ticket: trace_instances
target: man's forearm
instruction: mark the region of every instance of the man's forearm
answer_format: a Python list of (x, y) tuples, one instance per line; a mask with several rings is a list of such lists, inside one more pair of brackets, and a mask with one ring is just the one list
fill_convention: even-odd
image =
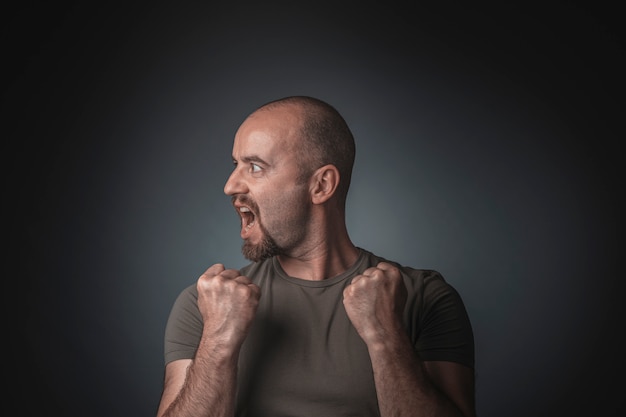
[(202, 341), (199, 347), (195, 358), (188, 369), (184, 385), (176, 398), (168, 408), (163, 417), (234, 417), (234, 402), (236, 390), (237, 354), (222, 353), (207, 341)]
[(442, 393), (433, 385), (421, 361), (416, 355), (410, 342), (403, 334), (386, 340), (372, 346), (368, 346), (370, 357), (372, 361), (374, 376), (381, 417), (402, 416), (437, 417), (462, 417), (460, 410)]

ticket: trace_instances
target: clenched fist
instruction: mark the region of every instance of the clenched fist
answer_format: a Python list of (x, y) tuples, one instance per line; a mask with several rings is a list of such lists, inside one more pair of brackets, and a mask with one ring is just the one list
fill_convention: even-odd
[(240, 347), (244, 340), (255, 314), (260, 296), (260, 289), (245, 276), (240, 275), (239, 271), (232, 269), (225, 269), (222, 264), (215, 264), (206, 270), (199, 278), (197, 282), (198, 300), (198, 307), (204, 321), (203, 333), (220, 346), (236, 349)]
[(375, 267), (368, 268), (360, 275), (356, 276), (344, 290), (343, 294), (344, 298), (343, 302), (349, 318), (361, 337), (367, 345), (385, 341), (389, 335), (402, 330), (402, 315), (407, 297), (407, 291), (401, 274), (397, 267), (385, 262), (381, 262)]

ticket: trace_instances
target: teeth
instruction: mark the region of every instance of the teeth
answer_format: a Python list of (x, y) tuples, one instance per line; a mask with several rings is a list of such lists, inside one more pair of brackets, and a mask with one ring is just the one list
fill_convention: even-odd
[(240, 210), (240, 212), (250, 212), (250, 209), (246, 207), (242, 207), (238, 210)]

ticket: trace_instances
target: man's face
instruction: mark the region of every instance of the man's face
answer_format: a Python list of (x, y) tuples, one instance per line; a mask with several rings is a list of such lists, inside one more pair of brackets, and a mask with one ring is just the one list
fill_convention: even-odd
[(232, 196), (233, 204), (241, 218), (241, 237), (244, 241), (242, 251), (246, 258), (255, 261), (278, 255), (289, 255), (305, 240), (310, 212), (310, 200), (307, 182), (298, 182), (302, 170), (296, 162), (295, 153), (299, 142), (296, 137), (299, 121), (292, 110), (284, 109), (258, 112), (246, 120), (239, 129), (235, 137), (233, 149), (233, 160), (235, 167), (224, 188), (226, 194)]

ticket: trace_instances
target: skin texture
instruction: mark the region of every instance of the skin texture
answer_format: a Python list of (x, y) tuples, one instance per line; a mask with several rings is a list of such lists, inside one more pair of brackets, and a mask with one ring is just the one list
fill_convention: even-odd
[[(233, 198), (233, 205), (239, 212), (243, 207), (241, 234), (244, 254), (254, 260), (276, 255), (285, 272), (302, 279), (319, 280), (337, 276), (356, 262), (358, 251), (349, 238), (345, 224), (344, 199), (337, 191), (341, 178), (339, 170), (331, 163), (312, 169), (302, 180), (303, 160), (294, 156), (301, 144), (300, 131), (306, 113), (300, 105), (291, 103), (258, 110), (246, 119), (235, 135), (233, 150), (234, 170), (225, 185), (224, 192)], [(401, 316), (407, 295), (400, 272), (391, 264), (381, 263), (356, 277), (344, 291), (344, 307), (352, 323), (367, 346), (372, 363), (381, 416), (474, 416), (474, 375), (472, 369), (452, 362), (424, 362), (420, 360), (403, 329)], [(257, 308), (261, 290), (238, 272), (216, 263), (197, 280), (198, 307), (204, 320), (203, 334), (194, 360), (175, 360), (166, 366), (163, 393), (156, 416), (233, 416), (236, 388), (237, 363), (239, 352)]]

